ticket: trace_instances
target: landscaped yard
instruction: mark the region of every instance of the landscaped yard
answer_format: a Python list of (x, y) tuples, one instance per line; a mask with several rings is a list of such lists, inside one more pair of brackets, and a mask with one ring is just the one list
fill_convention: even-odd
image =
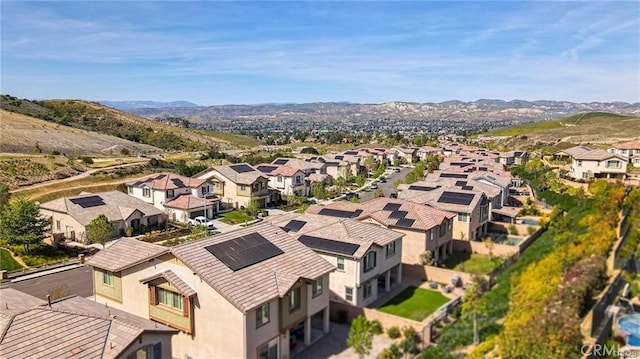
[(253, 220), (254, 218), (242, 212), (238, 211), (232, 211), (223, 214), (222, 217), (221, 221), (228, 224), (233, 224), (244, 223), (244, 222)]
[(445, 268), (451, 269), (468, 273), (481, 274), (487, 274), (497, 267), (503, 262), (503, 258), (494, 256), (492, 260), (488, 255), (466, 253), (464, 252), (453, 252), (443, 264)]
[(0, 249), (0, 270), (5, 270), (10, 271), (17, 270), (23, 268), (22, 266), (13, 259), (8, 251), (4, 249)]
[(424, 289), (415, 287), (409, 287), (403, 291), (382, 306), (377, 310), (387, 313), (399, 316), (421, 322), (423, 320), (441, 306), (450, 300), (441, 293), (437, 291)]

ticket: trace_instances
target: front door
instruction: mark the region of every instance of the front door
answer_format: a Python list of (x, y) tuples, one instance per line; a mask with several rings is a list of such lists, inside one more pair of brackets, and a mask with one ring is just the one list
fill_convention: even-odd
[(131, 226), (136, 233), (139, 232), (140, 226), (140, 219), (132, 219), (130, 223), (131, 223)]

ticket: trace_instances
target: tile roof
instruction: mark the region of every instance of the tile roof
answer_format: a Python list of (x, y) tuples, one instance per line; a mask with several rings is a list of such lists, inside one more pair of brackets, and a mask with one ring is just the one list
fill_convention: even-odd
[[(405, 199), (412, 202), (420, 204), (425, 204), (445, 211), (469, 213), (471, 211), (477, 206), (484, 196), (483, 192), (474, 190), (462, 190), (457, 188), (445, 187), (441, 187), (428, 192), (417, 193), (414, 191), (401, 191), (398, 195), (400, 199)], [(439, 202), (438, 201), (445, 191), (450, 192), (471, 194), (473, 197), (468, 205)]]
[(614, 144), (610, 147), (617, 149), (628, 149), (626, 150), (640, 149), (640, 142), (638, 141), (629, 141), (625, 142)]
[[(239, 184), (244, 184), (248, 185), (252, 184), (260, 178), (268, 179), (263, 173), (257, 170), (252, 166), (246, 163), (238, 163), (238, 164), (214, 166), (213, 169), (208, 172), (209, 174), (213, 172), (213, 174), (218, 173), (225, 177), (234, 183)], [(231, 167), (234, 166), (241, 166), (246, 165), (252, 169), (251, 171), (243, 172), (238, 172)]]
[[(176, 257), (195, 272), (209, 285), (242, 311), (246, 312), (268, 301), (282, 296), (285, 287), (289, 286), (295, 276), (299, 280), (311, 280), (332, 271), (335, 267), (298, 241), (294, 241), (284, 230), (271, 224), (264, 222), (259, 224), (173, 247), (171, 251)], [(282, 251), (283, 253), (234, 271), (205, 248), (209, 246), (255, 234), (259, 234)]]
[(176, 273), (171, 270), (166, 270), (163, 272), (161, 272), (140, 280), (140, 282), (144, 284), (156, 279), (162, 278), (174, 286), (179, 292), (185, 296), (189, 297), (195, 295), (196, 291), (179, 277)]
[(164, 207), (169, 208), (183, 209), (184, 210), (191, 209), (202, 208), (206, 201), (206, 205), (212, 205), (221, 200), (213, 195), (203, 198), (195, 196), (189, 193), (185, 193), (177, 196), (166, 202), (165, 201)]
[(565, 154), (574, 157), (581, 154), (592, 150), (592, 148), (585, 146), (576, 146), (556, 152), (557, 155), (561, 155)]
[(318, 170), (322, 169), (325, 165), (324, 163), (307, 159), (308, 160), (297, 158), (278, 158), (271, 162), (272, 164), (276, 164), (280, 161), (286, 160), (286, 163), (283, 164), (283, 166), (288, 167), (295, 168), (306, 172), (310, 170)]
[(100, 251), (88, 259), (87, 263), (92, 266), (114, 272), (118, 272), (122, 270), (169, 252), (169, 248), (153, 244), (130, 238), (123, 237), (110, 246), (105, 250)]
[(303, 172), (296, 168), (282, 165), (270, 164), (266, 164), (264, 163), (254, 166), (259, 169), (267, 167), (274, 168), (270, 171), (266, 171), (262, 170), (263, 173), (269, 176), (276, 176), (281, 175), (286, 177), (290, 177), (294, 175), (298, 172)]
[(45, 304), (34, 305), (29, 295), (8, 288), (2, 290), (3, 296), (7, 295), (24, 300), (21, 311), (12, 311), (0, 308), (0, 315), (9, 316), (10, 320), (6, 322), (0, 322), (0, 358), (118, 358), (124, 350), (134, 343), (142, 333), (163, 333), (167, 335), (176, 334), (177, 330), (123, 311), (117, 310), (77, 296), (53, 302), (50, 307)]
[(148, 187), (152, 189), (163, 190), (185, 188), (193, 188), (201, 185), (207, 180), (192, 178), (169, 172), (162, 172), (149, 175), (126, 183), (127, 186), (140, 187)]
[(573, 156), (574, 159), (579, 160), (585, 160), (600, 161), (605, 160), (611, 158), (616, 158), (622, 160), (626, 162), (628, 160), (620, 155), (613, 154), (605, 150), (601, 149), (594, 149), (594, 150), (583, 152)]
[[(109, 221), (122, 221), (127, 219), (134, 212), (138, 210), (146, 216), (159, 215), (164, 213), (153, 206), (139, 199), (118, 191), (106, 192), (87, 194), (70, 197), (65, 197), (61, 198), (41, 204), (39, 208), (67, 214), (83, 225), (87, 225), (100, 214), (104, 214)], [(85, 208), (72, 202), (74, 200), (91, 197), (94, 196), (99, 196), (104, 204)]]

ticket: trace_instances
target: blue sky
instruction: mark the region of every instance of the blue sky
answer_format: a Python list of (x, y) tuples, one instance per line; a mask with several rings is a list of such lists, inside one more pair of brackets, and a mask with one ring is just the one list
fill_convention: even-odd
[(398, 2), (286, 2), (52, 1), (1, 1), (1, 92), (28, 99), (75, 98), (90, 100), (120, 100), (191, 101), (202, 105), (337, 101), (376, 103), (391, 101), (438, 102), (449, 100), (473, 101), (482, 98), (501, 99), (640, 102), (640, 2), (606, 2), (426, 1)]

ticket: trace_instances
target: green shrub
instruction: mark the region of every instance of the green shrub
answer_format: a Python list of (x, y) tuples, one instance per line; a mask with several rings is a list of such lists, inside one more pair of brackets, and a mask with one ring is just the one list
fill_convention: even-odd
[(83, 162), (83, 163), (89, 165), (94, 163), (93, 159), (92, 158), (87, 156), (84, 156), (79, 159)]
[(373, 320), (369, 322), (371, 329), (371, 330), (374, 335), (378, 335), (383, 333), (383, 329), (381, 324), (379, 320)]
[(386, 348), (379, 354), (378, 359), (398, 359), (402, 358), (402, 353), (400, 349), (397, 344), (393, 344), (388, 348)]
[(400, 337), (400, 331), (398, 327), (396, 326), (392, 326), (387, 331), (388, 338), (395, 339)]
[(519, 233), (516, 225), (515, 224), (511, 224), (508, 226), (508, 230), (510, 234), (515, 235), (519, 235)]

